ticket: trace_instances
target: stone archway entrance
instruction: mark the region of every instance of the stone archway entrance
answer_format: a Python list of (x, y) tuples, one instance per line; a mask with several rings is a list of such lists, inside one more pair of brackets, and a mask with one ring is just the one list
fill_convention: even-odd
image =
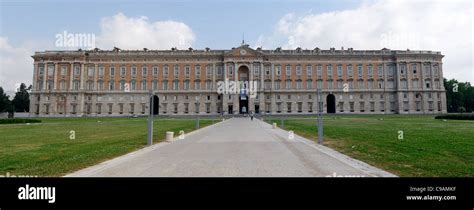
[(327, 109), (327, 113), (336, 113), (336, 107), (335, 96), (333, 94), (329, 94), (326, 99)]
[(241, 83), (239, 89), (239, 96), (238, 94), (239, 100), (239, 113), (242, 114), (247, 114), (249, 111), (249, 99), (247, 89), (248, 89), (249, 81), (249, 68), (246, 66), (240, 66), (238, 70), (238, 79)]

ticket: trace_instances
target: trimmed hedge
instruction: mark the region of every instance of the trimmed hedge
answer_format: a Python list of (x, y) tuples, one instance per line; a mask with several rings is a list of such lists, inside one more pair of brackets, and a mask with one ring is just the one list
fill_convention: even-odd
[(11, 124), (28, 123), (39, 123), (42, 121), (38, 119), (31, 119), (15, 118), (10, 118), (8, 119), (0, 119), (0, 124)]
[(444, 115), (441, 115), (435, 116), (435, 119), (444, 119), (461, 120), (474, 120), (474, 114), (448, 114)]

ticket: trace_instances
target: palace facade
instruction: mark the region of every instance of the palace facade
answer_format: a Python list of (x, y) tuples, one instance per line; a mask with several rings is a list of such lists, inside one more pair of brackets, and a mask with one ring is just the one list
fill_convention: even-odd
[[(419, 114), (446, 113), (446, 96), (443, 84), (442, 53), (432, 51), (403, 51), (386, 49), (374, 50), (335, 49), (323, 50), (317, 48), (309, 50), (299, 48), (292, 50), (275, 49), (271, 50), (253, 49), (242, 42), (241, 46), (227, 50), (196, 49), (179, 50), (175, 48), (168, 50), (123, 50), (116, 48), (108, 50), (44, 51), (34, 53), (33, 89), (31, 93), (30, 116), (115, 116), (144, 115), (148, 113), (150, 93), (154, 95), (154, 112), (163, 115), (205, 115), (238, 114), (250, 112), (262, 114), (316, 114), (318, 109), (317, 88), (321, 89), (320, 99), (323, 103), (323, 113), (330, 113)], [(249, 92), (244, 90), (239, 91), (235, 94), (226, 94), (218, 91), (218, 83), (227, 79), (231, 81), (256, 81), (256, 97), (249, 97)]]

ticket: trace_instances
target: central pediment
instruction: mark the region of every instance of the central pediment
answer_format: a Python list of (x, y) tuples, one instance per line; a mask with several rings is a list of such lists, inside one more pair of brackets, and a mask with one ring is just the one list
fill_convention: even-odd
[(229, 51), (224, 54), (224, 56), (229, 57), (257, 57), (264, 56), (264, 54), (263, 53), (253, 49), (249, 47), (249, 45), (244, 44), (240, 46)]

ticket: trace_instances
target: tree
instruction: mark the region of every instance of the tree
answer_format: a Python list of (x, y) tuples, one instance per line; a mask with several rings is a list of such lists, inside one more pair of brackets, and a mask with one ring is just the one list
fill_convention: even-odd
[(29, 96), (29, 92), (27, 91), (30, 91), (32, 86), (31, 85), (27, 88), (25, 84), (23, 83), (22, 82), (18, 91), (17, 91), (13, 100), (12, 99), (12, 103), (14, 107), (16, 112), (29, 112), (29, 107), (30, 103)]
[(10, 102), (9, 97), (4, 91), (4, 90), (0, 85), (0, 113), (2, 112), (6, 112), (8, 107), (10, 106)]
[(450, 80), (444, 79), (444, 85), (446, 89), (447, 105), (448, 112), (458, 112), (461, 110), (458, 108), (462, 107), (465, 112), (474, 112), (474, 87), (468, 82), (458, 82), (457, 80), (453, 79)]

